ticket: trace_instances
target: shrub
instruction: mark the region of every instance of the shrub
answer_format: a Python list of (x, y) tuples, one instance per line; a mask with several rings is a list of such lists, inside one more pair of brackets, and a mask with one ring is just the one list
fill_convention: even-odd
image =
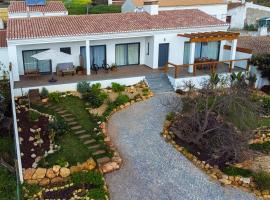
[(106, 193), (103, 189), (99, 188), (95, 188), (97, 189), (90, 189), (92, 190), (88, 191), (87, 196), (88, 197), (91, 199), (100, 200), (106, 200)]
[(129, 98), (127, 95), (119, 94), (115, 101), (114, 102), (115, 105), (118, 106), (122, 105), (128, 102), (129, 102), (130, 99)]
[(56, 137), (58, 137), (64, 134), (69, 132), (70, 130), (70, 128), (64, 119), (59, 117), (60, 118), (57, 118), (52, 122), (49, 124), (49, 130), (51, 130), (55, 131), (56, 135)]
[(101, 84), (99, 83), (95, 83), (97, 84), (93, 84), (85, 94), (84, 92), (83, 98), (87, 101), (88, 101), (90, 105), (92, 108), (96, 108), (100, 107), (103, 103), (108, 97), (108, 95), (106, 93), (102, 92), (101, 88)]
[(224, 167), (223, 172), (226, 174), (230, 176), (238, 176), (247, 177), (251, 177), (252, 175), (252, 171), (246, 169), (238, 168), (233, 166), (229, 166), (225, 168)]
[(34, 122), (38, 120), (40, 116), (41, 115), (37, 112), (30, 110), (28, 113), (29, 120), (32, 122)]
[(147, 96), (149, 93), (149, 89), (147, 88), (143, 88), (142, 93), (143, 91), (143, 96)]
[(0, 199), (16, 199), (16, 180), (15, 176), (10, 173), (5, 169), (1, 167), (0, 168)]
[(173, 120), (174, 116), (175, 118), (175, 113), (173, 112), (171, 112), (166, 115), (166, 120), (170, 121)]
[(92, 184), (98, 186), (103, 186), (104, 184), (103, 177), (101, 173), (97, 171), (93, 170), (94, 171), (82, 172), (78, 172), (71, 175), (71, 179), (74, 184)]
[(125, 86), (118, 83), (114, 83), (113, 81), (112, 86), (112, 90), (115, 92), (121, 92), (125, 90)]
[(80, 94), (84, 94), (85, 93), (89, 90), (90, 86), (90, 84), (88, 82), (84, 81), (80, 82), (77, 84), (77, 90)]
[(110, 13), (120, 13), (121, 11), (121, 6), (113, 5), (97, 5), (90, 9), (90, 14), (95, 14)]
[(60, 101), (61, 95), (59, 92), (53, 92), (48, 95), (50, 101), (57, 103), (61, 102)]
[(266, 113), (270, 113), (270, 96), (265, 96), (264, 98), (263, 96), (262, 102), (262, 106), (264, 110)]
[(261, 171), (260, 172), (254, 173), (253, 176), (255, 182), (258, 188), (258, 189), (263, 190), (265, 190), (270, 189), (270, 176), (267, 172)]
[(43, 87), (40, 93), (40, 96), (43, 98), (47, 98), (49, 94), (48, 90), (44, 87)]
[(268, 142), (265, 142), (261, 144), (250, 144), (250, 149), (262, 152), (263, 153), (270, 153), (270, 141), (266, 141)]
[(27, 194), (27, 195), (31, 197), (41, 191), (42, 188), (38, 185), (34, 184), (27, 184), (25, 181), (22, 186), (23, 192)]

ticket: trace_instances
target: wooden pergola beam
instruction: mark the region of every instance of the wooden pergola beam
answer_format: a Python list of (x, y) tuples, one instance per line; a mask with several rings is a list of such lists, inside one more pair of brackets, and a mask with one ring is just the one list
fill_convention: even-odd
[(233, 40), (238, 38), (240, 34), (241, 33), (231, 32), (225, 32), (219, 31), (217, 32), (208, 32), (200, 33), (182, 34), (178, 34), (178, 36), (183, 37), (189, 38), (190, 40), (190, 42), (210, 42), (214, 41), (229, 40)]

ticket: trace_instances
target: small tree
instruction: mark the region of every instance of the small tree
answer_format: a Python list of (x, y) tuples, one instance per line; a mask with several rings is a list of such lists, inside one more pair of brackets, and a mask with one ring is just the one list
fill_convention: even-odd
[(257, 54), (259, 55), (254, 55), (251, 60), (251, 64), (258, 67), (258, 71), (259, 70), (261, 71), (261, 75), (263, 78), (267, 78), (270, 82), (270, 54)]

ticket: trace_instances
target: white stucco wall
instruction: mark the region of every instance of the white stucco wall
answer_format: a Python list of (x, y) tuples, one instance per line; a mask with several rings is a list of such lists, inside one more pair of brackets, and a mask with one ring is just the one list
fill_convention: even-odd
[(8, 53), (8, 48), (0, 48), (0, 62), (3, 63), (7, 68), (9, 64)]
[[(226, 21), (227, 11), (227, 4), (215, 4), (211, 5), (202, 5), (188, 6), (184, 6), (166, 7), (159, 7), (159, 11), (174, 10), (193, 9), (198, 9), (221, 20)], [(131, 0), (127, 0), (122, 6), (122, 12), (133, 12), (137, 9), (134, 5)], [(141, 10), (141, 7), (140, 8)]]
[(233, 9), (228, 10), (228, 16), (231, 16), (231, 23), (230, 28), (233, 29), (243, 29), (245, 25), (246, 15), (246, 7), (244, 6), (239, 6), (241, 7), (237, 7)]
[[(237, 51), (236, 54), (235, 60), (236, 58), (236, 60), (239, 59), (250, 59), (252, 56), (252, 54), (245, 53)], [(246, 69), (247, 63), (247, 61), (238, 61), (240, 62), (235, 62), (235, 66), (245, 69)], [(224, 59), (222, 60), (228, 60), (232, 59), (230, 57), (231, 51), (229, 50), (224, 49), (224, 57), (223, 57)]]
[(18, 13), (8, 13), (8, 17), (11, 18), (20, 18), (35, 17), (50, 16), (59, 16), (68, 15), (68, 14), (67, 10), (66, 12), (45, 12), (47, 13), (39, 12), (34, 12), (24, 13), (26, 12)]

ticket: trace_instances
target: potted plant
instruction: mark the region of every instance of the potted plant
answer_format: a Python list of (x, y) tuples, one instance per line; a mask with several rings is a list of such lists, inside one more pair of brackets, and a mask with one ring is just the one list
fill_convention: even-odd
[(256, 85), (257, 78), (256, 74), (249, 74), (249, 76), (247, 78), (249, 85), (251, 88), (255, 88), (255, 83)]
[(47, 103), (48, 101), (49, 92), (48, 91), (45, 87), (43, 87), (40, 93), (41, 98), (42, 102), (43, 103)]
[(111, 71), (116, 71), (117, 70), (117, 66), (114, 62), (111, 66)]
[(85, 70), (83, 66), (77, 66), (76, 69), (76, 73), (79, 75), (84, 75), (85, 73), (84, 72)]

